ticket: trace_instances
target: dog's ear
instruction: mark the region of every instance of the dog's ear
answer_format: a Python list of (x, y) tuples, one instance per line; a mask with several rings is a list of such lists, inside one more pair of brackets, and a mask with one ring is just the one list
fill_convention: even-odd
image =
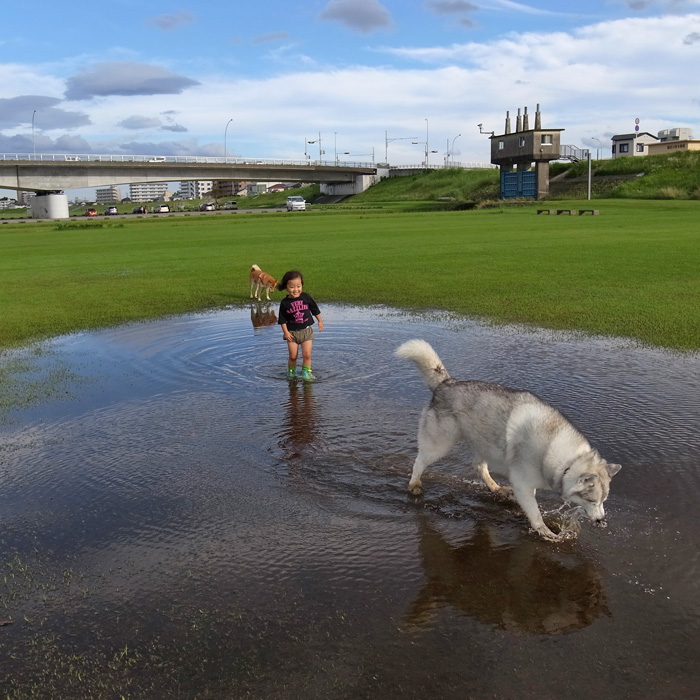
[(622, 467), (621, 466), (620, 464), (615, 464), (607, 463), (606, 461), (606, 469), (610, 478), (611, 478), (620, 471)]
[(576, 482), (581, 491), (586, 491), (591, 489), (599, 478), (597, 474), (591, 473), (583, 473)]

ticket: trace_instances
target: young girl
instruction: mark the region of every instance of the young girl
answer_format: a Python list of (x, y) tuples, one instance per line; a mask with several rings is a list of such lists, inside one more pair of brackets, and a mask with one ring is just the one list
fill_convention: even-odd
[(301, 272), (292, 270), (285, 273), (283, 277), (277, 285), (278, 290), (287, 290), (287, 296), (281, 301), (278, 317), (278, 323), (282, 326), (283, 336), (288, 345), (289, 352), (287, 378), (293, 378), (297, 376), (296, 369), (299, 345), (302, 351), (302, 379), (307, 380), (315, 379), (311, 370), (312, 345), (314, 334), (312, 327), (316, 316), (319, 332), (323, 330), (323, 322), (321, 318), (321, 313), (316, 303), (310, 295), (302, 291), (303, 279)]

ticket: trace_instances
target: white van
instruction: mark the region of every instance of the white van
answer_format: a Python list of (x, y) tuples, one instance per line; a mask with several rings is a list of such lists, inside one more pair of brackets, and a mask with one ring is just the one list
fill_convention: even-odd
[(299, 196), (291, 196), (287, 198), (287, 211), (306, 211), (306, 202), (303, 197)]

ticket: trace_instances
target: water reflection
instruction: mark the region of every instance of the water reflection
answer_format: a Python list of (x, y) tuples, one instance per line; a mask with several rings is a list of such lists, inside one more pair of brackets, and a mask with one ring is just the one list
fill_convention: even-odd
[[(270, 303), (242, 307), (56, 338), (50, 352), (30, 357), (31, 379), (48, 377), (51, 391), (42, 395), (13, 378), (11, 387), (27, 399), (12, 405), (0, 434), (0, 611), (16, 623), (0, 629), (0, 686), (10, 698), (36, 695), (36, 683), (53, 683), (41, 697), (102, 697), (104, 687), (128, 687), (133, 697), (157, 697), (345, 698), (380, 697), (384, 700), (495, 698), (557, 698), (566, 687), (573, 698), (596, 697), (694, 698), (700, 679), (691, 640), (700, 636), (698, 529), (700, 355), (679, 356), (615, 341), (483, 327), (469, 320), (324, 305), (329, 330), (314, 349), (317, 384), (283, 381), (286, 354)], [(486, 379), (531, 390), (560, 407), (606, 456), (626, 466), (614, 482), (606, 509), (611, 525), (604, 531), (584, 523), (579, 538), (556, 546), (532, 536), (522, 512), (496, 501), (468, 469), (471, 456), (455, 450), (430, 474), (431, 486), (418, 502), (405, 490), (415, 456), (416, 424), (429, 393), (420, 379), (392, 356), (396, 346), (413, 337), (428, 338), (457, 377)], [(95, 683), (80, 696), (74, 692), (74, 663), (85, 655), (92, 659)], [(0, 359), (7, 378), (20, 375), (17, 354)], [(126, 667), (109, 664), (128, 645), (138, 662)], [(561, 507), (560, 499), (542, 494), (542, 509)], [(54, 656), (45, 655), (36, 640), (50, 640)], [(573, 686), (570, 658), (578, 659)], [(55, 585), (72, 572), (70, 586)]]
[(278, 319), (273, 306), (268, 303), (264, 304), (259, 303), (250, 305), (250, 311), (251, 323), (256, 330), (266, 326), (276, 325)]
[(513, 632), (531, 635), (549, 635), (565, 633), (588, 626), (601, 615), (610, 615), (602, 580), (595, 566), (576, 549), (567, 551), (530, 538), (520, 540), (514, 544), (502, 544), (496, 530), (483, 522), (477, 522), (472, 535), (456, 544), (451, 543), (423, 513), (418, 520), (419, 554), (427, 581), (405, 617), (406, 628), (415, 630), (430, 624), (439, 609), (447, 605), (483, 623)]
[(313, 394), (313, 383), (293, 379), (289, 384), (289, 394), (285, 406), (286, 413), (281, 432), (280, 446), (283, 450), (286, 459), (291, 462), (297, 462), (302, 459), (316, 439), (317, 408)]

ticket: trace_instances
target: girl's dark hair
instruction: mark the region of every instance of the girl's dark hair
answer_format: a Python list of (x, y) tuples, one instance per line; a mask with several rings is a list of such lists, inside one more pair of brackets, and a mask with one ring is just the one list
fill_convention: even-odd
[(303, 277), (302, 273), (296, 270), (290, 270), (284, 274), (283, 278), (279, 281), (277, 285), (277, 289), (281, 291), (286, 289), (288, 282), (292, 280), (297, 278), (301, 279), (302, 287), (303, 285)]

